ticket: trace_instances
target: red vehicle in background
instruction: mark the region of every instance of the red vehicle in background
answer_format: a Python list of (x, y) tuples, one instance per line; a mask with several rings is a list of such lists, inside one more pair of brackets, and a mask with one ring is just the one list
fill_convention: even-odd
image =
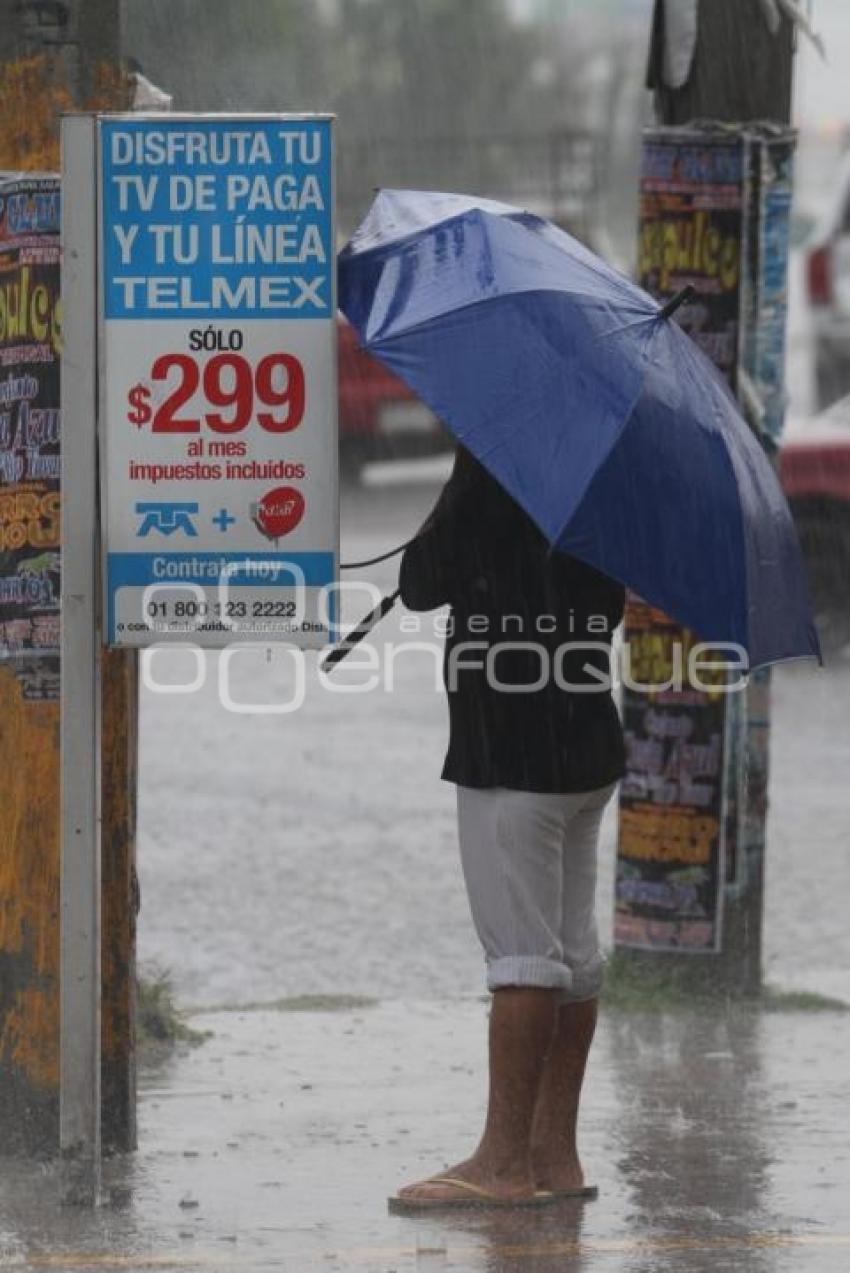
[(339, 385), (340, 457), (343, 471), (355, 476), (365, 462), (377, 459), (406, 458), (431, 454), (447, 449), (450, 444), (438, 418), (412, 392), (406, 385), (360, 347), (353, 329), (341, 315), (338, 319), (339, 354), (338, 365)]

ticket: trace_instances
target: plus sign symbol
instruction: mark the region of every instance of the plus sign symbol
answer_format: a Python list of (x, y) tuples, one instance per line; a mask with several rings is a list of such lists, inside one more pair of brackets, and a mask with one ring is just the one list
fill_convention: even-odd
[(229, 514), (225, 508), (223, 508), (211, 519), (214, 525), (218, 526), (219, 530), (224, 534), (228, 529), (229, 525), (235, 523), (237, 519)]

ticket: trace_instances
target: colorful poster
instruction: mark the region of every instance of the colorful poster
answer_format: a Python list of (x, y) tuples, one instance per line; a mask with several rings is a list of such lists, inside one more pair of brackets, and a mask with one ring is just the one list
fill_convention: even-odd
[(769, 136), (753, 135), (747, 137), (750, 202), (749, 212), (750, 232), (747, 236), (743, 273), (744, 281), (743, 321), (740, 332), (740, 362), (747, 374), (757, 399), (758, 426), (766, 447), (775, 450), (783, 427), (786, 401), (784, 369), (788, 300), (788, 272), (790, 225), (796, 134), (788, 131)]
[[(767, 452), (775, 454), (783, 428), (786, 405), (785, 374), (785, 347), (788, 305), (788, 261), (796, 133), (792, 130), (773, 130), (746, 135), (749, 202), (743, 277), (743, 319), (740, 332), (740, 365), (747, 375), (753, 406), (749, 414)], [(751, 676), (745, 705), (738, 710), (741, 720), (735, 735), (735, 757), (742, 775), (735, 788), (739, 796), (729, 815), (735, 817), (734, 853), (730, 854), (727, 877), (739, 890), (746, 888), (763, 869), (769, 774), (770, 669), (761, 669)]]
[(61, 335), (61, 303), (59, 299), (59, 183), (56, 177), (11, 175), (0, 179), (0, 660), (13, 662), (25, 699), (54, 699), (58, 697), (60, 566), (59, 483), (60, 452), (59, 366)]
[(640, 222), (638, 282), (659, 300), (665, 300), (690, 283), (696, 290), (696, 299), (677, 313), (676, 319), (736, 389), (741, 305), (740, 287), (746, 212), (745, 151), (742, 136), (672, 129), (645, 133), (640, 190)]
[[(746, 694), (624, 690), (623, 707), (628, 746), (628, 770), (622, 789), (616, 889), (615, 943), (650, 949), (720, 951), (724, 897), (745, 889), (763, 854), (768, 772), (769, 672), (753, 674)], [(641, 191), (639, 282), (662, 301), (689, 283), (697, 290), (696, 300), (678, 312), (677, 319), (724, 375), (768, 445), (779, 436), (784, 408), (784, 347), (787, 300), (787, 260), (794, 138), (790, 132), (656, 129), (645, 134)], [(635, 662), (653, 675), (634, 676), (633, 680), (662, 682), (674, 642), (686, 649), (694, 637), (634, 599), (627, 609), (625, 640)]]
[[(741, 720), (737, 696), (694, 689), (649, 692), (628, 687), (623, 690), (623, 713), (627, 744), (627, 773), (621, 789), (614, 932), (615, 944), (648, 949), (711, 953), (720, 951), (725, 881), (735, 866), (738, 834), (737, 787), (732, 779), (739, 765)], [(661, 301), (691, 284), (697, 297), (675, 317), (736, 390), (741, 343), (742, 279), (749, 219), (748, 151), (743, 136), (723, 130), (660, 129), (645, 133), (641, 179), (638, 282)], [(633, 597), (627, 608), (625, 632), (635, 683), (662, 684), (670, 677), (675, 645), (687, 666), (687, 651), (697, 637)]]
[(619, 844), (615, 888), (615, 944), (658, 950), (710, 952), (720, 950), (724, 872), (724, 824), (723, 819), (725, 696), (720, 673), (718, 693), (663, 688), (672, 683), (678, 658), (686, 667), (692, 637), (660, 612), (633, 597), (629, 605), (629, 681), (646, 689), (629, 688), (624, 695), (623, 716), (628, 769), (620, 790)]
[(138, 646), (175, 638), (213, 647), (254, 639), (320, 648), (330, 640), (338, 553), (336, 324), (332, 120), (326, 117), (186, 117), (148, 118), (107, 117), (100, 124), (103, 391), (101, 404), (106, 545), (105, 622), (107, 643)]

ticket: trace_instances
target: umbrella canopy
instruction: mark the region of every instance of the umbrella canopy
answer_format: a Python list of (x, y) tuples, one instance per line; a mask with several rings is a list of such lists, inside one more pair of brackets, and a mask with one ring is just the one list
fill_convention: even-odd
[(383, 191), (339, 259), (339, 304), (367, 350), (405, 380), (538, 524), (552, 544), (617, 579), (710, 642), (739, 644), (747, 650), (751, 666), (819, 653), (798, 540), (779, 481), (717, 371), (676, 323), (666, 320), (654, 300), (563, 231), (534, 215), (488, 200), (430, 192)]

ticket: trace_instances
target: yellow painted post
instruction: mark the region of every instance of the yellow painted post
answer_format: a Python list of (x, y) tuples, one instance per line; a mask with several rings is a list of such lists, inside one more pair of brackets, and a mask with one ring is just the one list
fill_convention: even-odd
[[(20, 684), (9, 667), (0, 662), (0, 1145), (5, 1152), (39, 1155), (56, 1153), (59, 1135), (59, 703), (23, 701)], [(105, 1149), (129, 1149), (135, 1145), (135, 935), (138, 888), (135, 869), (136, 747), (138, 720), (137, 659), (135, 652), (103, 651), (102, 767), (103, 875), (102, 1134)], [(57, 171), (59, 167), (58, 123), (61, 112), (77, 105), (89, 109), (128, 109), (127, 82), (110, 54), (118, 47), (118, 0), (81, 0), (76, 17), (85, 39), (75, 74), (68, 75), (67, 50), (54, 55), (31, 50), (10, 38), (0, 65), (0, 171)], [(6, 31), (12, 30), (13, 11), (2, 5)], [(94, 31), (99, 32), (99, 60), (92, 57)]]
[(20, 683), (8, 668), (0, 664), (0, 929), (0, 1140), (5, 1152), (39, 1154), (54, 1153), (58, 1142), (59, 1016), (58, 981), (59, 929), (58, 702), (32, 703), (23, 701)]

